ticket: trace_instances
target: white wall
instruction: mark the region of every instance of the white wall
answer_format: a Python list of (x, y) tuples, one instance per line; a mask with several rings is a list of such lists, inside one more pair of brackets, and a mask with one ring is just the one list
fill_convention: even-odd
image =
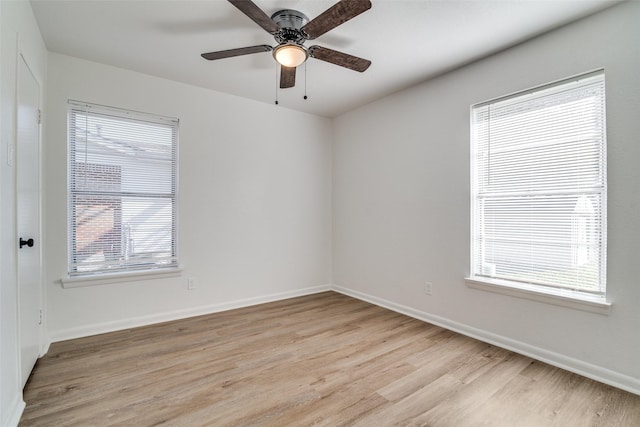
[[(52, 341), (217, 310), (326, 289), (331, 280), (331, 121), (326, 119), (141, 74), (57, 54), (51, 52), (48, 59), (47, 126), (45, 132), (45, 283), (48, 295), (48, 330)], [(179, 257), (184, 269), (182, 276), (75, 288), (63, 288), (58, 280), (66, 275), (66, 183), (67, 99), (73, 99), (179, 118)], [(197, 277), (197, 290), (187, 290), (188, 277)]]
[[(482, 338), (640, 393), (640, 289), (637, 272), (640, 236), (640, 145), (637, 140), (640, 133), (640, 25), (640, 2), (627, 2), (511, 49), (346, 114), (335, 120), (333, 193), (334, 197), (334, 281), (343, 291)], [(605, 67), (608, 123), (608, 298), (615, 304), (608, 316), (468, 288), (463, 280), (469, 273), (470, 208), (469, 177), (469, 106), (475, 103), (595, 69)], [(433, 296), (427, 296), (423, 291), (424, 281), (433, 281)]]
[(16, 251), (17, 230), (15, 213), (16, 207), (16, 173), (15, 166), (10, 165), (9, 154), (16, 145), (16, 71), (19, 55), (22, 54), (41, 86), (45, 83), (46, 65), (46, 50), (29, 3), (25, 1), (0, 1), (0, 61), (0, 211), (0, 388), (0, 426), (16, 425), (24, 407), (20, 374), (20, 353), (18, 339), (18, 321)]

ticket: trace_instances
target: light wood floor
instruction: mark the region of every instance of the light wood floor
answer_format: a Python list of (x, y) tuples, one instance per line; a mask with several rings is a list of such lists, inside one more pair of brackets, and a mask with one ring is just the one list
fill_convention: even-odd
[(20, 426), (147, 426), (160, 424), (174, 426), (266, 425), (273, 426), (338, 425), (377, 426), (640, 426), (640, 397), (550, 366), (531, 359), (337, 293), (327, 292), (268, 304), (52, 344), (49, 353), (39, 361), (25, 389), (26, 408)]

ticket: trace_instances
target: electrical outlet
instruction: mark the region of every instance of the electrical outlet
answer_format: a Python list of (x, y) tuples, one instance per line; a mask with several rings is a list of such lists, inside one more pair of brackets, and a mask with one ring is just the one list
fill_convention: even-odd
[(424, 293), (428, 295), (432, 295), (432, 283), (430, 282), (425, 282), (424, 287)]
[(196, 289), (196, 279), (192, 277), (191, 277), (189, 278), (188, 279), (188, 290), (192, 290)]
[(13, 166), (14, 162), (15, 154), (15, 146), (12, 144), (7, 144), (7, 162), (8, 166)]

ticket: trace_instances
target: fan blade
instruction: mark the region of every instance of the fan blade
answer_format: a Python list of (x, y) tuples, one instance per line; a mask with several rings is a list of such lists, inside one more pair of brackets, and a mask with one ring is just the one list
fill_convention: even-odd
[(307, 39), (314, 39), (334, 28), (353, 18), (371, 8), (371, 4), (370, 0), (341, 0), (305, 25), (301, 29), (307, 37)]
[(205, 59), (210, 60), (214, 60), (244, 55), (262, 52), (267, 52), (272, 50), (272, 47), (268, 45), (259, 45), (255, 46), (240, 48), (218, 51), (200, 54)]
[(250, 0), (227, 0), (266, 31), (273, 34), (279, 31), (280, 27), (254, 3)]
[(356, 71), (363, 72), (371, 65), (371, 61), (351, 55), (320, 46), (311, 46), (308, 50), (309, 55), (314, 58)]
[(281, 66), (280, 88), (284, 89), (285, 88), (290, 88), (295, 86), (296, 67), (289, 67)]

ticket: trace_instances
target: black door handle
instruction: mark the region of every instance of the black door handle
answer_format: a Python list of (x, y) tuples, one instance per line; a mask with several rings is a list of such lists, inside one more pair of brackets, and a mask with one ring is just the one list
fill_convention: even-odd
[(19, 243), (19, 247), (21, 250), (23, 246), (33, 247), (34, 243), (34, 242), (33, 238), (28, 238), (30, 239), (25, 240), (21, 237), (20, 236)]

